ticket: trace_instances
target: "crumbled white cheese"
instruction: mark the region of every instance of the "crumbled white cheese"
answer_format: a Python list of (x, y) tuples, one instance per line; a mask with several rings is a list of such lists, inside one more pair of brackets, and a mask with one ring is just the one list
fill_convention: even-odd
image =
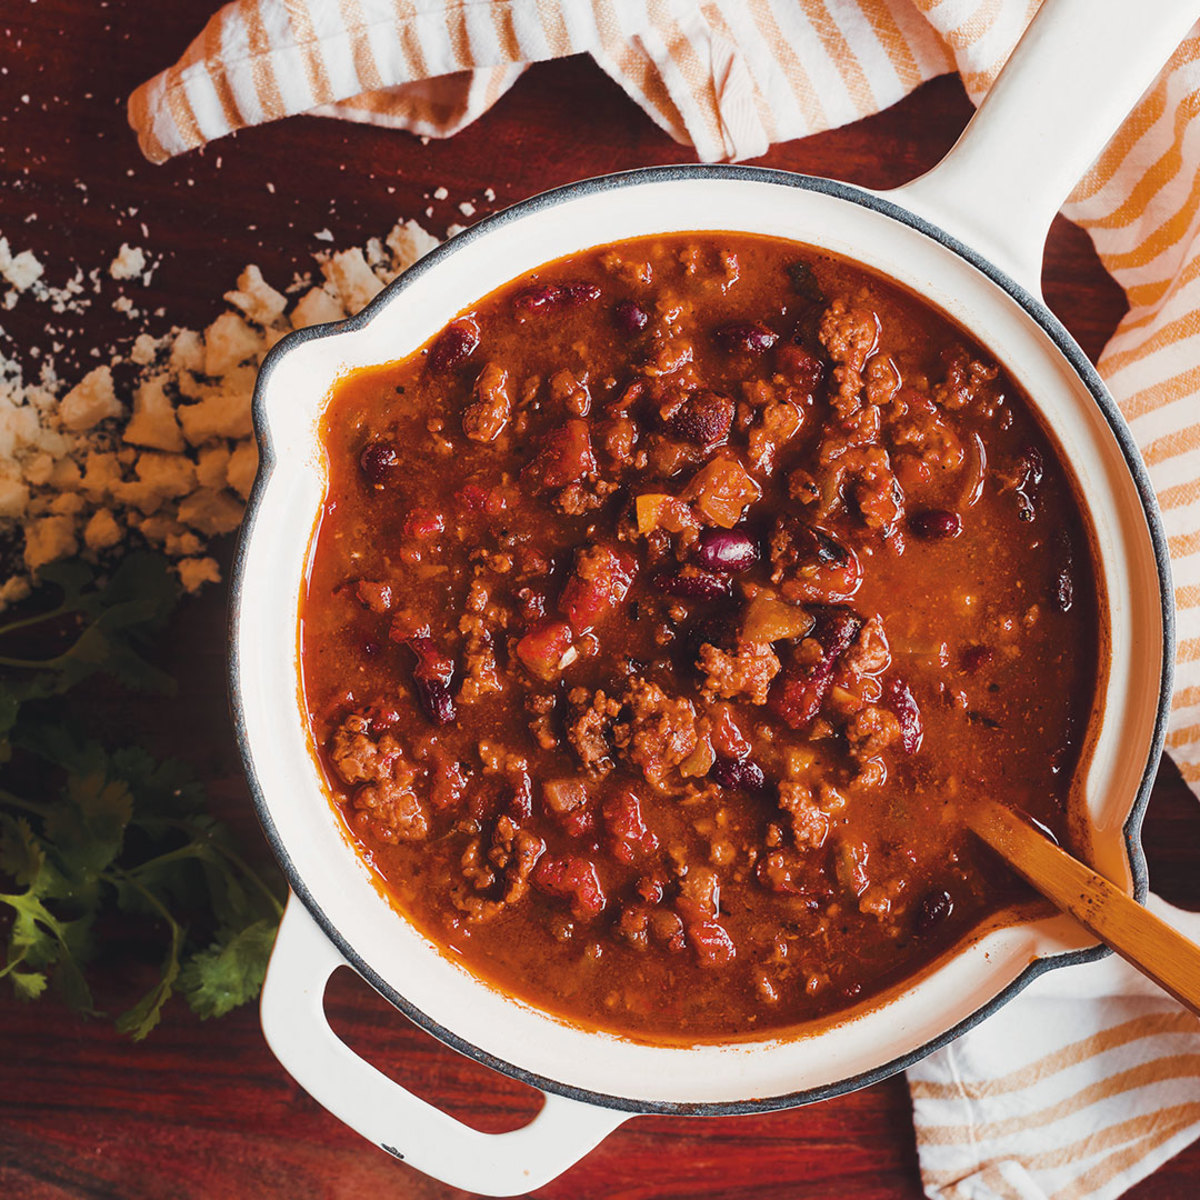
[[(199, 450), (196, 464), (197, 480), (200, 486), (207, 488), (221, 488), (227, 479), (227, 469), (232, 454), (227, 444), (220, 443), (207, 446)], [(247, 441), (247, 445), (252, 445), (252, 441)]]
[(76, 553), (78, 548), (74, 518), (64, 515), (53, 515), (36, 519), (25, 526), (24, 562), (27, 569), (33, 572), (49, 563)]
[(128, 280), (141, 276), (146, 269), (147, 263), (144, 251), (137, 247), (131, 247), (126, 243), (122, 243), (119, 252), (109, 265), (108, 272), (111, 278), (115, 280)]
[(194, 593), (205, 583), (219, 583), (221, 578), (219, 566), (214, 558), (208, 557), (201, 558), (193, 557), (182, 559), (175, 565), (182, 585), (187, 592)]
[(268, 284), (264, 279), (258, 266), (250, 263), (238, 278), (237, 289), (225, 293), (225, 300), (239, 309), (249, 320), (263, 327), (271, 326), (282, 314), (287, 304), (286, 297)]
[(225, 312), (205, 330), (204, 338), (205, 350), (203, 373), (211, 377), (217, 377), (241, 363), (256, 358), (259, 348), (260, 338), (253, 328), (235, 312)]
[(63, 398), (59, 410), (59, 415), (63, 426), (73, 432), (81, 432), (92, 428), (103, 420), (117, 417), (122, 414), (123, 408), (114, 391), (111, 370), (106, 364), (93, 369)]
[(259, 458), (257, 445), (253, 439), (248, 439), (238, 443), (229, 459), (226, 471), (226, 483), (244, 499), (249, 497), (257, 472)]
[(339, 303), (323, 287), (313, 287), (297, 302), (291, 315), (291, 324), (297, 329), (341, 320), (346, 314)]
[[(208, 540), (236, 529), (257, 473), (258, 449), (252, 435), (251, 403), (258, 363), (288, 330), (340, 319), (360, 309), (388, 282), (438, 243), (412, 221), (398, 223), (386, 238), (371, 238), (364, 247), (314, 255), (326, 281), (315, 287), (311, 276), (297, 274), (284, 292), (272, 287), (251, 263), (224, 298), (230, 306), (202, 332), (175, 328), (164, 334), (141, 331), (127, 350), (87, 351), (99, 364), (75, 381), (60, 379), (49, 356), (30, 346), (26, 353), (41, 364), (37, 380), (24, 380), (20, 365), (0, 355), (0, 533), (11, 529), (23, 536), (25, 571), (0, 583), (0, 610), (28, 596), (36, 571), (56, 559), (80, 553), (92, 558), (111, 559), (132, 539), (141, 539), (172, 557), (183, 586), (190, 591), (221, 577), (216, 561), (207, 555)], [(0, 236), (0, 276), (10, 287), (3, 300), (10, 308), (25, 293), (56, 312), (84, 313), (104, 286), (102, 270), (76, 268), (61, 288), (43, 282), (43, 266), (30, 251), (15, 254)], [(107, 270), (112, 279), (147, 279), (154, 267), (145, 251), (124, 243)], [(128, 297), (120, 296), (113, 306), (132, 319), (141, 315)], [(48, 326), (55, 356), (63, 349)]]
[(333, 255), (321, 268), (328, 282), (336, 292), (345, 308), (352, 313), (366, 306), (382, 288), (382, 283), (368, 265), (361, 250), (356, 247)]
[(415, 222), (411, 221), (397, 223), (387, 237), (386, 242), (394, 257), (393, 267), (397, 274), (407, 269), (439, 244), (438, 240), (431, 235)]
[(26, 250), (9, 257), (7, 262), (0, 268), (0, 274), (19, 294), (29, 290), (43, 275), (44, 269), (41, 263), (31, 251)]
[(95, 511), (84, 528), (84, 541), (88, 549), (96, 552), (111, 548), (119, 543), (124, 534), (111, 509), (102, 508)]
[(168, 393), (169, 375), (164, 372), (146, 377), (135, 389), (133, 414), (122, 434), (124, 441), (130, 444), (171, 452), (182, 452), (186, 445), (176, 415), (174, 402)]

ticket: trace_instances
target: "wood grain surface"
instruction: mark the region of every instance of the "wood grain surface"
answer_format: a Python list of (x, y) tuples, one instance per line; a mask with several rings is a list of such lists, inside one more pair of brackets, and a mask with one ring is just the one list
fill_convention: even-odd
[[(330, 229), (336, 246), (360, 245), (402, 217), (418, 217), (439, 236), (469, 200), (483, 213), (552, 186), (599, 173), (693, 157), (670, 141), (591, 63), (577, 59), (536, 67), (482, 121), (445, 143), (310, 117), (240, 134), (158, 168), (142, 161), (123, 115), (131, 88), (177, 58), (217, 0), (0, 0), (0, 235), (40, 256), (52, 281), (108, 263), (124, 240), (164, 257), (149, 288), (127, 289), (140, 310), (165, 314), (136, 323), (108, 307), (114, 292), (81, 317), (51, 317), (47, 308), (24, 301), (0, 323), (30, 365), (57, 340), (86, 368), (89, 348), (129, 343), (139, 330), (206, 324), (245, 262), (256, 261), (273, 282), (310, 269), (316, 231)], [(398, 1164), (329, 1117), (286, 1076), (266, 1049), (252, 1009), (206, 1025), (176, 1006), (146, 1043), (134, 1047), (101, 1022), (79, 1020), (49, 1002), (22, 1007), (5, 995), (0, 1007), (0, 1197), (51, 1198), (446, 1197), (458, 1194)], [(765, 1117), (632, 1120), (569, 1174), (541, 1191), (544, 1197), (801, 1197), (909, 1198), (921, 1195), (906, 1087), (898, 1078), (834, 1101)], [(195, 762), (226, 817), (264, 854), (232, 739), (224, 696), (225, 593), (213, 588), (182, 611), (165, 651), (166, 663), (186, 684), (173, 702), (96, 696), (110, 728)], [(329, 1006), (339, 1032), (384, 1070), (469, 1123), (492, 1131), (516, 1126), (537, 1107), (534, 1093), (444, 1049), (344, 971), (331, 984)], [(884, 113), (846, 129), (774, 148), (761, 162), (876, 186), (896, 185), (931, 165), (951, 145), (971, 112), (958, 81), (943, 77)], [(1046, 296), (1090, 356), (1096, 356), (1123, 311), (1122, 294), (1100, 269), (1084, 234), (1059, 220), (1049, 239)], [(1170, 767), (1163, 767), (1146, 822), (1146, 841), (1155, 889), (1177, 904), (1200, 907), (1200, 809)], [(113, 1008), (133, 992), (156, 947), (117, 939), (99, 997)], [(1200, 1178), (1200, 1147), (1192, 1147), (1134, 1190), (1142, 1200), (1194, 1197)], [(450, 194), (445, 202), (426, 198), (441, 186)]]

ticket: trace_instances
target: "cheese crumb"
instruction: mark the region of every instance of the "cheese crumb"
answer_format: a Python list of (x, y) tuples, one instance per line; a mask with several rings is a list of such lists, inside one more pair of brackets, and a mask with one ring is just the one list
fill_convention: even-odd
[(368, 265), (361, 250), (355, 248), (333, 254), (321, 268), (324, 275), (346, 309), (354, 313), (367, 305), (382, 288), (382, 283)]
[(220, 376), (239, 364), (256, 357), (259, 347), (259, 336), (246, 321), (233, 312), (225, 312), (205, 330), (204, 339), (205, 350), (203, 373), (213, 377)]
[(219, 566), (214, 558), (208, 557), (201, 558), (193, 557), (181, 559), (175, 566), (183, 587), (187, 593), (196, 593), (204, 583), (219, 583), (221, 578)]
[[(19, 293), (23, 293), (33, 286), (43, 275), (44, 269), (41, 263), (31, 251), (25, 250), (14, 256), (8, 256), (6, 261), (0, 268), (0, 275)], [(7, 241), (5, 247), (7, 252)]]
[(115, 396), (111, 371), (107, 364), (93, 369), (63, 398), (59, 410), (60, 419), (64, 427), (73, 432), (80, 432), (91, 429), (101, 421), (120, 416), (123, 410), (121, 403)]
[(415, 222), (409, 221), (397, 223), (387, 237), (385, 242), (395, 258), (393, 264), (396, 274), (406, 270), (440, 243), (431, 235)]
[(346, 314), (341, 305), (322, 287), (313, 287), (298, 301), (291, 315), (292, 326), (296, 329), (342, 320)]
[(248, 319), (261, 326), (270, 326), (281, 316), (286, 306), (286, 297), (265, 281), (258, 266), (250, 263), (238, 278), (236, 290), (226, 292), (224, 299), (241, 310)]
[(126, 243), (122, 243), (119, 252), (109, 265), (108, 272), (111, 278), (115, 280), (128, 280), (141, 276), (146, 270), (147, 265), (145, 253), (141, 248), (131, 247)]
[(92, 552), (111, 548), (120, 542), (123, 536), (123, 532), (112, 511), (106, 507), (95, 511), (84, 529), (84, 543)]
[(24, 563), (28, 570), (35, 571), (51, 562), (75, 554), (78, 549), (74, 518), (64, 515), (53, 515), (37, 519), (29, 523), (25, 529)]

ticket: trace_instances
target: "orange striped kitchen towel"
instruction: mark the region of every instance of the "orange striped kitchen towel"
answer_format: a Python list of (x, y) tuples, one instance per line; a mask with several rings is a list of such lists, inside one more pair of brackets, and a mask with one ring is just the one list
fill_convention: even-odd
[[(773, 141), (804, 136), (878, 111), (934, 75), (957, 68), (975, 102), (986, 93), (1041, 0), (580, 0), (565, 6), (551, 0), (234, 0), (215, 15), (177, 64), (140, 87), (129, 100), (129, 117), (147, 157), (159, 162), (243, 126), (304, 112), (401, 127), (423, 135), (448, 136), (486, 111), (532, 61), (587, 52), (677, 141), (693, 144), (702, 160), (743, 159), (761, 155)], [(1200, 786), (1200, 25), (1185, 41), (1064, 207), (1067, 216), (1088, 230), (1104, 263), (1129, 297), (1130, 308), (1098, 365), (1127, 417), (1148, 465), (1163, 510), (1174, 567), (1179, 622), (1178, 679), (1168, 745), (1188, 782)]]
[[(980, 1026), (908, 1071), (920, 1163), (927, 1195), (937, 1200), (1036, 1200), (1116, 1197), (1200, 1135), (1200, 1022), (1114, 955), (1098, 963), (1049, 972)], [(1200, 940), (1200, 914), (1182, 912), (1151, 896), (1149, 907), (1193, 939)]]

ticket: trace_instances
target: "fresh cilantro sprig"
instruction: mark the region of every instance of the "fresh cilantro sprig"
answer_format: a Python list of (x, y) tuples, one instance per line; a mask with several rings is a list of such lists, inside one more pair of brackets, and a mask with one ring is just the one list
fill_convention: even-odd
[(266, 881), (240, 854), (229, 831), (207, 811), (204, 792), (181, 762), (155, 760), (139, 747), (110, 748), (88, 733), (86, 716), (72, 703), (74, 690), (92, 675), (103, 674), (126, 688), (171, 692), (175, 682), (146, 658), (179, 599), (177, 585), (160, 555), (132, 554), (105, 580), (97, 580), (88, 564), (68, 561), (44, 570), (43, 581), (59, 590), (58, 604), (0, 625), (0, 920), (8, 915), (1, 972), (21, 998), (36, 999), (51, 988), (81, 1013), (97, 1013), (86, 972), (101, 948), (99, 929), (117, 919), (148, 923), (163, 940), (158, 980), (134, 1005), (115, 1019), (118, 1028), (139, 1040), (154, 1029), (170, 996), (179, 992), (201, 1017), (219, 1016), (258, 995), (281, 910), (279, 883)]

